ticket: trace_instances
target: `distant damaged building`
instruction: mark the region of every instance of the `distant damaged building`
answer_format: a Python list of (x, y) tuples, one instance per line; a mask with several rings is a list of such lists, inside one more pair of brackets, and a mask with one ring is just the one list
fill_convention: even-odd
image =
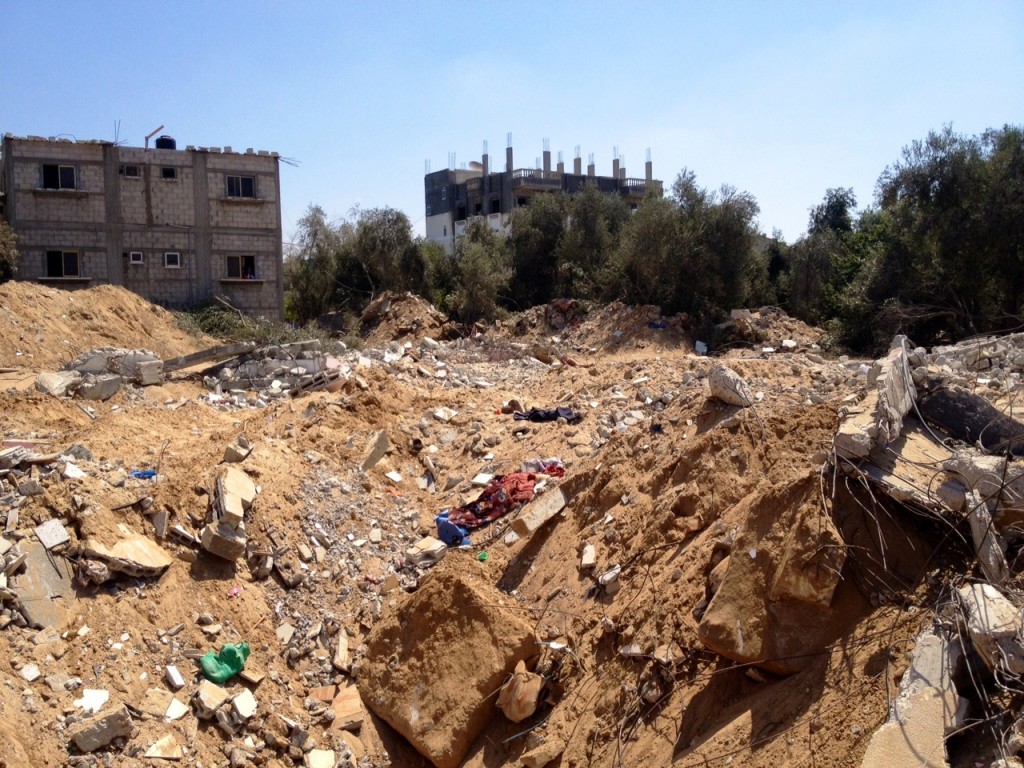
[(551, 169), (551, 153), (546, 142), (536, 168), (514, 168), (512, 142), (509, 134), (504, 171), (492, 172), (486, 142), (481, 162), (471, 162), (468, 168), (455, 169), (454, 154), (449, 155), (449, 169), (426, 173), (425, 180), (426, 239), (442, 245), (448, 255), (453, 255), (456, 239), (464, 233), (469, 222), (475, 219), (486, 222), (495, 231), (506, 231), (512, 209), (527, 205), (533, 195), (556, 192), (574, 195), (587, 184), (595, 185), (600, 192), (619, 194), (634, 210), (649, 191), (660, 196), (663, 192), (662, 181), (654, 179), (649, 150), (645, 166), (645, 178), (629, 178), (619, 153), (615, 150), (611, 176), (597, 176), (592, 152), (584, 175), (579, 145), (576, 149), (572, 172), (566, 172), (560, 151), (555, 170)]
[(20, 259), (17, 277), (72, 289), (106, 283), (124, 286), (156, 304), (173, 307), (192, 305), (220, 296), (244, 312), (279, 319), (283, 309), (281, 204), (278, 153), (260, 151), (233, 152), (230, 147), (188, 147), (179, 151), (173, 138), (161, 135), (152, 148), (127, 147), (104, 141), (8, 136), (3, 136), (0, 187), (6, 218), (17, 234)]

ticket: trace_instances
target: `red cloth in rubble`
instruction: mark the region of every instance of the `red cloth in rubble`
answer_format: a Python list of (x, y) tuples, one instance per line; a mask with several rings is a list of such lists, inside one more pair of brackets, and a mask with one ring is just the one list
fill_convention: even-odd
[(507, 475), (493, 477), (476, 500), (466, 505), (451, 510), (447, 518), (450, 522), (469, 530), (477, 529), (506, 515), (522, 504), (531, 500), (537, 478), (533, 473), (512, 473)]

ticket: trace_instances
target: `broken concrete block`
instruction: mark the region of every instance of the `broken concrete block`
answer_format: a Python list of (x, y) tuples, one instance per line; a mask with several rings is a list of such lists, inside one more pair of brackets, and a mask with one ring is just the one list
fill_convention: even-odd
[(229, 692), (220, 686), (204, 678), (193, 697), (193, 701), (196, 711), (196, 716), (202, 719), (212, 719), (215, 713), (230, 697)]
[(336, 649), (332, 661), (334, 668), (347, 673), (351, 667), (351, 658), (349, 650), (349, 642), (346, 634), (343, 630), (338, 632)]
[(118, 540), (110, 547), (94, 539), (87, 539), (81, 546), (82, 554), (89, 558), (103, 561), (109, 570), (139, 577), (155, 577), (161, 575), (174, 560), (159, 544), (146, 537), (136, 534), (130, 534)]
[(556, 488), (543, 494), (539, 499), (536, 498), (527, 505), (522, 512), (512, 523), (512, 530), (523, 537), (531, 535), (564, 509), (566, 505), (566, 499), (561, 489)]
[[(366, 641), (367, 651), (357, 684), (365, 704), (390, 724), (438, 768), (456, 768), (494, 714), (493, 695), (518, 663), (537, 653), (533, 628), (518, 611), (503, 607), (512, 603), (489, 583), (479, 582), (462, 572), (439, 573), (424, 581), (419, 590), (373, 627)], [(443, 688), (430, 685), (432, 679), (460, 681), (459, 694), (454, 698)], [(449, 638), (457, 636), (468, 654), (451, 654)], [(403, 660), (399, 665), (390, 662), (394, 657)]]
[(204, 526), (200, 533), (200, 539), (202, 547), (212, 554), (232, 562), (244, 554), (246, 546), (246, 540), (243, 529), (240, 536), (239, 531), (242, 526), (235, 528), (223, 523), (215, 522)]
[(27, 558), (25, 571), (17, 575), (12, 584), (22, 603), (22, 609), (30, 625), (37, 628), (58, 626), (62, 624), (69, 608), (77, 598), (72, 579), (66, 577), (52, 566), (51, 557), (42, 543), (34, 540), (24, 540), (19, 544)]
[(258, 705), (257, 700), (249, 689), (243, 688), (232, 700), (232, 709), (236, 720), (243, 721), (247, 721), (255, 715)]
[(118, 392), (122, 383), (122, 377), (117, 374), (103, 374), (87, 375), (82, 379), (77, 392), (83, 399), (97, 401), (105, 401)]
[(357, 732), (361, 729), (364, 719), (364, 713), (361, 699), (357, 687), (349, 682), (339, 687), (337, 694), (331, 703), (331, 708), (335, 714), (335, 718), (331, 724), (331, 730), (343, 730)]
[(126, 706), (123, 705), (116, 710), (87, 719), (76, 725), (72, 730), (70, 735), (72, 741), (81, 752), (91, 752), (108, 745), (116, 738), (129, 738), (131, 734), (132, 721)]
[(334, 750), (314, 749), (304, 755), (304, 762), (305, 768), (336, 768), (336, 755)]
[(746, 383), (736, 372), (724, 365), (718, 364), (711, 369), (708, 375), (711, 397), (716, 398), (727, 404), (742, 407), (750, 407), (754, 401)]
[(580, 569), (585, 570), (593, 569), (596, 564), (596, 547), (592, 544), (589, 543), (584, 546), (583, 551), (581, 556)]
[(179, 760), (183, 759), (184, 755), (182, 748), (177, 742), (175, 735), (172, 733), (162, 737), (146, 750), (144, 757), (152, 759), (175, 760)]
[(249, 453), (233, 442), (226, 447), (222, 460), (225, 463), (237, 463), (243, 461)]
[(136, 377), (140, 385), (145, 386), (150, 386), (162, 384), (164, 380), (163, 372), (164, 368), (162, 360), (147, 360), (138, 363), (136, 370)]
[(447, 545), (435, 538), (430, 536), (422, 538), (406, 550), (406, 558), (412, 565), (430, 565), (438, 562), (443, 559), (447, 551)]
[(384, 456), (387, 452), (390, 446), (389, 439), (386, 430), (379, 430), (371, 439), (368, 450), (360, 466), (363, 471), (368, 471), (374, 467)]
[(34, 387), (39, 391), (57, 397), (63, 397), (77, 388), (83, 376), (76, 371), (63, 371), (61, 372), (42, 372), (36, 378)]
[(972, 540), (981, 570), (987, 579), (996, 584), (1003, 584), (1010, 575), (1005, 555), (1006, 549), (1005, 543), (994, 527), (991, 513), (979, 495), (973, 491), (966, 494), (966, 500), (969, 511), (968, 518), (972, 535)]
[(988, 584), (965, 585), (957, 591), (966, 615), (968, 630), (973, 646), (990, 669), (994, 670), (998, 667), (1016, 677), (1024, 673), (1024, 648), (1019, 639), (1024, 628), (1021, 610), (1008, 600), (998, 589)]
[(232, 526), (236, 526), (243, 521), (245, 512), (251, 508), (256, 496), (256, 486), (250, 477), (243, 471), (232, 466), (224, 466), (216, 477), (213, 501), (218, 519)]

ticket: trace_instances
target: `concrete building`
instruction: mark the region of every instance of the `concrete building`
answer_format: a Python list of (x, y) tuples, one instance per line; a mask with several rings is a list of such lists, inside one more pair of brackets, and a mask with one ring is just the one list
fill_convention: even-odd
[(161, 136), (152, 148), (124, 147), (105, 142), (4, 136), (0, 185), (5, 216), (17, 235), (20, 255), (18, 278), (71, 288), (107, 283), (121, 285), (160, 305), (178, 308), (220, 296), (245, 312), (279, 319), (283, 312), (282, 245), (279, 164), (277, 152), (233, 152), (230, 147), (192, 147), (179, 151), (173, 138)]
[(567, 172), (560, 153), (555, 171), (551, 167), (551, 153), (546, 141), (541, 161), (535, 169), (515, 168), (510, 134), (504, 171), (492, 172), (486, 142), (481, 162), (473, 162), (468, 169), (453, 169), (454, 159), (450, 156), (449, 169), (425, 174), (426, 239), (441, 244), (449, 255), (454, 254), (455, 241), (464, 231), (470, 221), (478, 217), (484, 220), (496, 231), (507, 230), (510, 212), (517, 207), (527, 205), (533, 195), (552, 192), (577, 193), (584, 184), (594, 184), (601, 192), (621, 194), (634, 210), (649, 191), (661, 196), (663, 192), (662, 181), (654, 179), (649, 150), (645, 166), (645, 178), (629, 178), (616, 150), (610, 176), (597, 176), (592, 153), (584, 175), (580, 153), (577, 146), (571, 174)]

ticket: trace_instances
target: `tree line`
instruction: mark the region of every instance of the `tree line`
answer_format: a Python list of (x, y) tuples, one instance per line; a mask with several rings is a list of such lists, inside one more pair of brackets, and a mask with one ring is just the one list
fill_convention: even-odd
[(778, 305), (797, 318), (825, 327), (834, 346), (867, 353), (884, 347), (894, 333), (906, 333), (917, 343), (928, 344), (1021, 327), (1024, 298), (1024, 129), (1013, 125), (966, 137), (946, 127), (904, 148), (899, 159), (881, 172), (872, 203), (859, 210), (852, 188), (828, 188), (822, 201), (810, 209), (807, 232), (793, 243), (758, 231), (756, 198), (729, 185), (713, 190), (700, 186), (692, 170), (682, 169), (665, 197), (650, 195), (634, 211), (620, 198), (587, 186), (575, 196), (542, 193), (511, 213), (506, 234), (494, 232), (482, 220), (471, 220), (450, 258), (440, 246), (414, 237), (408, 217), (392, 208), (359, 211), (334, 223), (315, 205), (299, 222), (297, 238), (286, 259), (286, 312), (295, 322), (306, 323), (331, 310), (357, 314), (374, 295), (384, 290), (414, 291), (464, 323), (492, 319), (502, 311), (523, 309), (561, 297), (658, 305), (664, 314), (686, 312), (697, 330), (708, 335), (734, 308)]

